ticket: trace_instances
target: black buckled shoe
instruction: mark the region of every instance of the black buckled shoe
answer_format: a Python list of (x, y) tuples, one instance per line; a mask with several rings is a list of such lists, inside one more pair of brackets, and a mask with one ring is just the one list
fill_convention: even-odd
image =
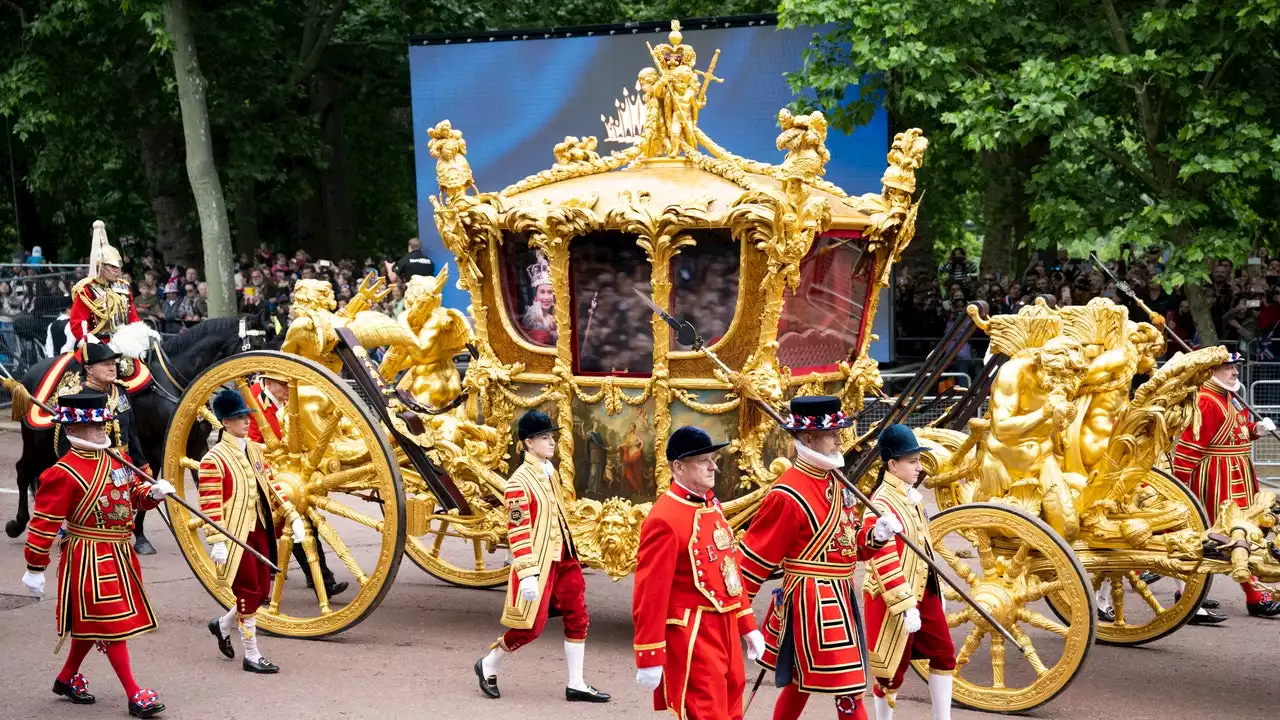
[(1202, 626), (1215, 625), (1223, 622), (1227, 620), (1227, 616), (1204, 608), (1203, 607), (1195, 613), (1188, 622), (1188, 624)]
[(1267, 599), (1257, 603), (1247, 603), (1247, 608), (1249, 615), (1256, 617), (1262, 617), (1266, 618), (1273, 617), (1280, 615), (1280, 600), (1276, 600), (1273, 596), (1269, 596)]
[(242, 667), (244, 671), (259, 674), (274, 674), (279, 672), (279, 668), (264, 657), (261, 657), (257, 660), (250, 660), (246, 658), (242, 660)]
[(479, 682), (479, 686), (483, 694), (488, 697), (493, 699), (497, 699), (501, 697), (496, 676), (485, 676), (483, 669), (483, 657), (475, 663), (474, 670)]
[(1113, 608), (1107, 608), (1099, 607), (1097, 610), (1098, 621), (1106, 623), (1114, 623), (1116, 618), (1115, 613)]
[(1155, 583), (1164, 577), (1150, 570), (1144, 570), (1139, 575), (1139, 577), (1145, 584), (1150, 585)]
[[(326, 589), (327, 597), (331, 598), (342, 593), (348, 589), (349, 585), (347, 581), (339, 581), (326, 584)], [(314, 589), (314, 583), (309, 580), (307, 582), (307, 589)]]
[[(1208, 598), (1205, 598), (1201, 603), (1200, 607), (1209, 610), (1216, 610), (1220, 608), (1220, 603), (1216, 600)], [(1180, 601), (1182, 596), (1181, 592), (1175, 591), (1174, 598), (1176, 603)]]
[(157, 694), (152, 689), (144, 688), (138, 691), (129, 702), (128, 711), (131, 716), (141, 718), (148, 718), (157, 716), (165, 710), (165, 706), (160, 702)]
[(81, 673), (75, 673), (66, 684), (56, 678), (52, 690), (57, 695), (65, 697), (75, 704), (92, 704), (96, 702), (95, 696), (87, 692), (87, 681)]
[(208, 624), (209, 632), (217, 639), (219, 652), (229, 659), (234, 659), (235, 655), (230, 636), (223, 635), (220, 629), (220, 618), (214, 618)]
[(574, 702), (604, 703), (609, 701), (611, 696), (592, 687), (588, 686), (586, 690), (578, 690), (570, 687), (566, 687), (565, 695), (567, 701)]

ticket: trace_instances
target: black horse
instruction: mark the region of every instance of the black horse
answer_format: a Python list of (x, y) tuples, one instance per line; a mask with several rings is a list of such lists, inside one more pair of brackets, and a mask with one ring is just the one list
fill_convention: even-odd
[[(163, 456), (169, 424), (176, 411), (178, 400), (187, 385), (206, 368), (218, 361), (261, 343), (262, 333), (242, 334), (240, 319), (232, 317), (207, 320), (164, 342), (161, 347), (165, 363), (159, 362), (153, 350), (145, 359), (154, 379), (150, 385), (130, 398), (142, 447), (148, 464), (158, 473), (163, 467)], [(16, 463), (19, 503), (16, 518), (6, 523), (5, 530), (9, 537), (17, 537), (24, 531), (29, 520), (28, 495), (35, 487), (39, 475), (57, 461), (52, 429), (36, 430), (22, 424), (23, 454)], [(201, 458), (207, 451), (211, 427), (205, 420), (199, 420), (187, 440), (186, 457)], [(55, 360), (49, 357), (30, 368), (21, 380), (31, 394)], [(144, 553), (154, 553), (144, 533), (144, 512), (140, 511), (135, 518), (135, 548)]]

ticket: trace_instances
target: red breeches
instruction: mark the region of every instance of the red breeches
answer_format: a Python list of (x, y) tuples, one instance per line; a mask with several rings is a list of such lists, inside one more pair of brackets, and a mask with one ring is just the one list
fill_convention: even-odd
[[(242, 556), (234, 579), (231, 586), (236, 598), (237, 612), (243, 615), (253, 615), (269, 597), (271, 590), (271, 577), (269, 567), (246, 551)], [(270, 557), (269, 536), (263, 527), (256, 525), (246, 538), (246, 543), (266, 557)]]
[(514, 651), (537, 638), (545, 628), (552, 602), (562, 617), (565, 640), (580, 642), (586, 640), (589, 620), (585, 599), (585, 583), (580, 564), (576, 558), (571, 557), (551, 564), (533, 626), (527, 629), (509, 629), (503, 636), (501, 644), (508, 651)]

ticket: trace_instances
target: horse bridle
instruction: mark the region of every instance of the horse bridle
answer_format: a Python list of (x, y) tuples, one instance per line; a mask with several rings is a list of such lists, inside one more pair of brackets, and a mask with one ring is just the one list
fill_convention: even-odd
[[(157, 360), (161, 370), (165, 376), (179, 392), (184, 392), (191, 381), (175, 368), (173, 368), (170, 360), (160, 344), (152, 337), (151, 342), (151, 349)], [(250, 350), (250, 335), (265, 335), (264, 331), (247, 330), (245, 318), (239, 318), (238, 336), (242, 339), (241, 352)], [(176, 404), (180, 404), (180, 399), (174, 396), (158, 384), (155, 384), (156, 389), (162, 396)]]

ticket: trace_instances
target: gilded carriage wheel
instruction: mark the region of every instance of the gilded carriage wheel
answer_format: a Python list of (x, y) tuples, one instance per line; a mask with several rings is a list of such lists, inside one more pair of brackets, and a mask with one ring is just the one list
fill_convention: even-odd
[[(1022, 655), (947, 588), (947, 621), (958, 641), (953, 698), (957, 703), (979, 710), (1008, 713), (1023, 712), (1047, 703), (1066, 688), (1077, 675), (1093, 643), (1096, 624), (1096, 608), (1085, 571), (1066, 543), (1042, 521), (1008, 506), (983, 503), (951, 507), (930, 520), (933, 550), (968, 586), (964, 589), (1018, 639), (1028, 652)], [(1070, 602), (1068, 620), (1059, 623), (1040, 612), (1041, 601), (1048, 593), (1058, 593)], [(921, 676), (928, 676), (927, 661), (915, 661), (912, 665)]]
[(481, 589), (489, 589), (503, 586), (507, 583), (509, 575), (508, 554), (505, 547), (495, 547), (487, 541), (465, 537), (456, 530), (451, 522), (443, 519), (433, 519), (428, 524), (426, 533), (420, 537), (408, 536), (404, 550), (413, 563), (433, 577), (456, 586)]
[[(178, 494), (189, 501), (198, 501), (195, 473), (200, 459), (187, 456), (188, 441), (210, 396), (224, 386), (238, 388), (255, 416), (261, 405), (248, 388), (255, 374), (269, 370), (290, 378), (288, 407), (280, 413), (281, 436), (277, 441), (269, 427), (265, 428), (268, 456), (278, 488), (288, 497), (303, 518), (307, 530), (303, 548), (312, 575), (318, 574), (321, 550), (340, 581), (344, 568), (352, 581), (344, 594), (330, 600), (321, 582), (315, 590), (307, 588), (303, 572), (291, 555), (293, 543), (287, 526), (277, 530), (277, 563), (284, 572), (275, 576), (270, 599), (258, 613), (259, 627), (272, 633), (292, 637), (320, 638), (347, 630), (362, 621), (379, 605), (395, 577), (403, 553), (405, 520), (402, 477), (377, 417), (344, 381), (320, 365), (300, 357), (271, 351), (254, 351), (230, 357), (208, 368), (186, 388), (168, 431), (164, 477), (174, 479)], [(187, 561), (208, 592), (225, 608), (235, 601), (229, 585), (218, 580), (201, 530), (202, 522), (171, 500), (168, 505), (178, 543)], [(284, 519), (276, 517), (278, 529)]]
[[(1114, 621), (1099, 621), (1097, 636), (1099, 642), (1112, 645), (1135, 646), (1155, 641), (1173, 633), (1189, 621), (1208, 594), (1212, 583), (1212, 575), (1196, 574), (1185, 577), (1186, 586), (1180, 599), (1174, 601), (1174, 583), (1169, 579), (1152, 589), (1141, 577), (1142, 566), (1124, 567), (1107, 562), (1107, 549), (1085, 553), (1085, 565), (1089, 567), (1094, 590), (1103, 596), (1098, 601), (1108, 600), (1116, 617)], [(1209, 526), (1207, 515), (1201, 502), (1182, 484), (1153, 472), (1148, 474), (1147, 485), (1169, 501), (1185, 504), (1193, 510), (1187, 528), (1203, 533)], [(1059, 618), (1064, 617), (1058, 606), (1063, 602), (1054, 593), (1047, 598)], [(1095, 568), (1090, 557), (1099, 557), (1101, 568)], [(1161, 603), (1162, 598), (1170, 604)]]

